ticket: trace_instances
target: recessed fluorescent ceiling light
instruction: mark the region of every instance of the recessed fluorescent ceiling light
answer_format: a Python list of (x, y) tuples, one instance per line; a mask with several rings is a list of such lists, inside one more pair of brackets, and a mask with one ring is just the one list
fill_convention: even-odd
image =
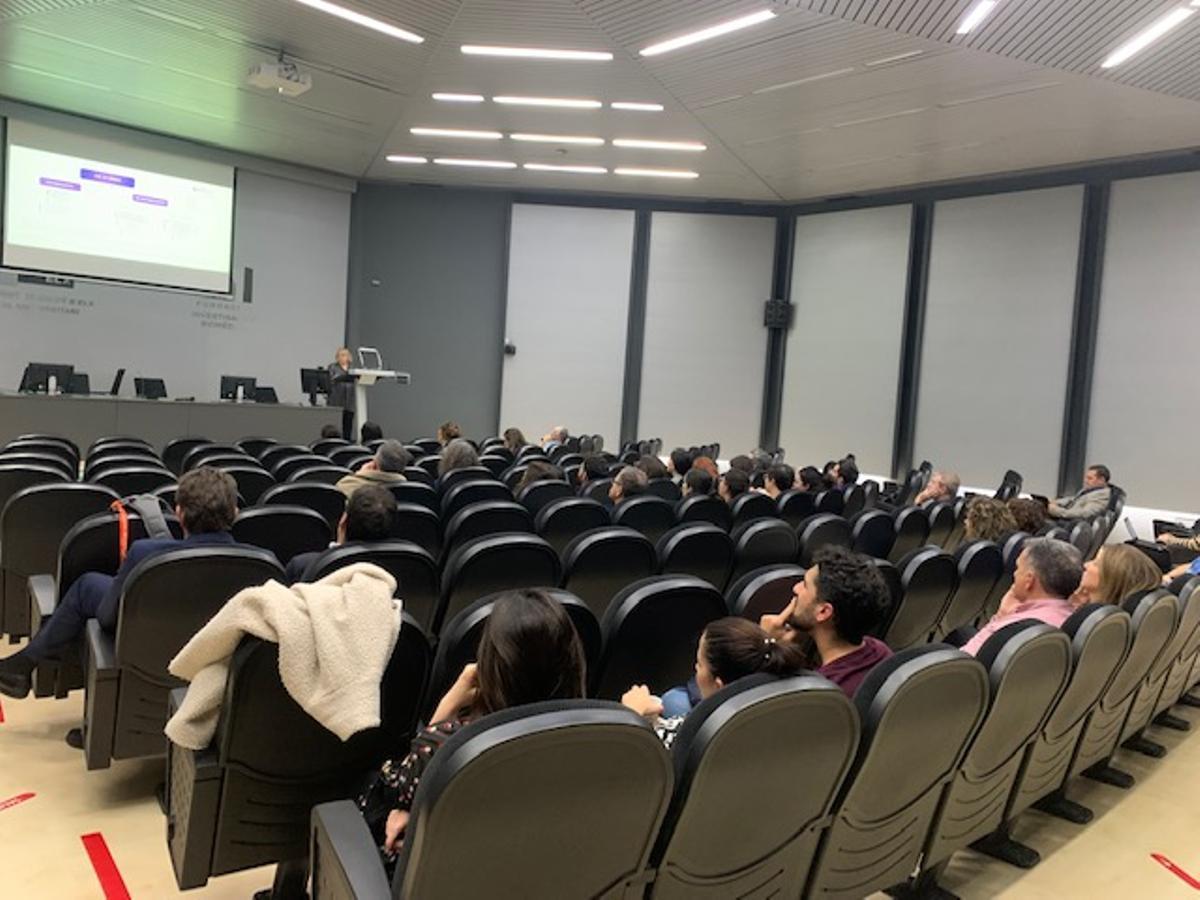
[(517, 166), (516, 162), (497, 160), (458, 158), (436, 158), (432, 161), (437, 165), (504, 169), (515, 169)]
[(775, 17), (776, 13), (770, 9), (761, 11), (693, 32), (682, 35), (648, 46), (640, 51), (640, 56), (654, 56), (717, 37), (767, 21)]
[(583, 109), (601, 109), (603, 105), (600, 101), (585, 99), (513, 96), (494, 96), (493, 102), (506, 105), (518, 105)]
[(414, 127), (409, 129), (413, 135), (433, 137), (458, 138), (480, 140), (499, 140), (503, 137), (502, 133), (495, 131), (488, 131), (418, 127)]
[(918, 114), (927, 111), (929, 107), (922, 107), (898, 111), (877, 116), (835, 123), (833, 128), (841, 128), (873, 123), (886, 120)]
[(957, 35), (964, 35), (968, 34), (981, 24), (997, 5), (997, 0), (980, 0), (969, 11), (960, 24), (957, 30)]
[(484, 95), (463, 93), (452, 93), (436, 92), (431, 95), (433, 100), (445, 102), (478, 103), (483, 103), (485, 99)]
[(640, 168), (618, 167), (613, 171), (618, 175), (646, 177), (662, 177), (686, 179), (699, 178), (699, 173), (688, 170), (678, 170), (647, 168)]
[(404, 164), (424, 164), (428, 162), (427, 158), (423, 156), (404, 155), (394, 154), (386, 157), (387, 161), (391, 163)]
[(707, 149), (705, 144), (697, 142), (672, 141), (619, 138), (612, 141), (614, 146), (626, 148), (699, 152)]
[(915, 50), (878, 59), (866, 62), (865, 66), (869, 68), (878, 67), (924, 55), (925, 50)]
[(604, 139), (598, 137), (567, 135), (558, 135), (523, 133), (512, 133), (508, 136), (513, 140), (528, 142), (587, 145), (597, 146), (605, 143)]
[(327, 0), (296, 0), (294, 1), (316, 10), (321, 11), (357, 25), (371, 29), (389, 36), (413, 43), (422, 43), (424, 38), (414, 33), (372, 17), (338, 5)]
[(579, 165), (560, 165), (537, 163), (525, 163), (522, 168), (532, 171), (539, 171), (565, 173), (586, 174), (607, 174), (608, 170), (603, 167)]
[(533, 59), (542, 59), (566, 61), (612, 61), (613, 53), (605, 51), (592, 51), (481, 45), (461, 45), (462, 54), (471, 55)]
[(614, 109), (630, 111), (638, 111), (655, 112), (664, 110), (664, 104), (644, 102), (617, 101), (610, 103), (610, 107)]
[(778, 83), (754, 90), (752, 94), (761, 95), (784, 89), (853, 73), (855, 68), (850, 67), (810, 76), (782, 83)]
[(1162, 17), (1114, 51), (1102, 64), (1102, 68), (1111, 68), (1123, 63), (1184, 22), (1195, 13), (1195, 9), (1178, 7)]

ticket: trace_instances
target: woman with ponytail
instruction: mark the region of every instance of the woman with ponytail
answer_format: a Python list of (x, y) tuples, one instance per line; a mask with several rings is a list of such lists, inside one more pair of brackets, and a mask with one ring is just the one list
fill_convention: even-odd
[[(766, 673), (781, 677), (794, 675), (804, 668), (805, 656), (795, 644), (777, 641), (756, 624), (738, 617), (725, 617), (709, 624), (698, 642), (694, 681), (701, 699), (706, 699), (724, 687), (748, 675)], [(663, 719), (664, 706), (660, 699), (652, 695), (647, 685), (634, 685), (622, 698), (622, 703), (642, 715), (654, 721), (656, 731), (669, 749), (685, 715), (676, 715)]]

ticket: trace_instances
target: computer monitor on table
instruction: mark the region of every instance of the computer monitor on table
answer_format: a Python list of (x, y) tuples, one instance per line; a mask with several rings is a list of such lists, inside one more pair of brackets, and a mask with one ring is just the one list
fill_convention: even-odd
[(73, 372), (67, 383), (64, 393), (72, 395), (90, 395), (90, 379), (88, 374), (80, 372)]
[(238, 388), (241, 387), (242, 399), (251, 400), (255, 399), (256, 383), (256, 377), (222, 375), (220, 381), (220, 390), (219, 395), (221, 399), (230, 400), (238, 400)]
[(139, 398), (156, 400), (166, 398), (167, 394), (164, 380), (160, 378), (149, 378), (135, 377), (135, 393)]
[(56, 389), (60, 391), (66, 390), (74, 371), (74, 365), (31, 362), (27, 364), (23, 374), (19, 390), (28, 393), (48, 393), (50, 377), (54, 376), (56, 383)]
[(330, 393), (331, 383), (330, 375), (327, 369), (321, 368), (300, 368), (300, 376), (302, 393), (308, 395), (311, 405), (317, 405), (317, 394), (327, 395)]
[(277, 404), (278, 400), (277, 393), (273, 386), (256, 386), (253, 397), (256, 403), (263, 404)]

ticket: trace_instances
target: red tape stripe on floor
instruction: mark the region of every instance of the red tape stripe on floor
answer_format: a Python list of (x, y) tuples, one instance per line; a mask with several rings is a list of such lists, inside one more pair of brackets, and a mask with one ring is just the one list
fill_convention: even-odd
[(91, 833), (80, 836), (107, 900), (130, 900), (130, 896), (120, 873), (101, 833)]
[(1, 703), (0, 706), (0, 724), (3, 724), (5, 720), (4, 719), (3, 705)]
[(25, 792), (0, 801), (0, 811), (3, 811), (27, 801), (35, 797), (35, 793), (31, 792)]
[(1200, 890), (1200, 880), (1190, 874), (1164, 855), (1155, 853), (1150, 857), (1195, 890)]

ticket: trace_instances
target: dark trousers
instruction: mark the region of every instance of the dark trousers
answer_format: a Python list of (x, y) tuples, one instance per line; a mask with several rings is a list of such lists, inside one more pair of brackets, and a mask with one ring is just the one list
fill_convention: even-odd
[(342, 414), (342, 430), (344, 439), (353, 441), (357, 439), (353, 436), (354, 422), (354, 411), (347, 409), (343, 409)]
[(47, 658), (57, 658), (65, 651), (69, 650), (84, 633), (88, 619), (97, 618), (101, 627), (110, 632), (115, 630), (118, 611), (117, 604), (104, 603), (114, 577), (99, 573), (89, 572), (81, 575), (68, 591), (50, 618), (42, 623), (40, 629), (31, 639), (23, 653), (35, 663)]

